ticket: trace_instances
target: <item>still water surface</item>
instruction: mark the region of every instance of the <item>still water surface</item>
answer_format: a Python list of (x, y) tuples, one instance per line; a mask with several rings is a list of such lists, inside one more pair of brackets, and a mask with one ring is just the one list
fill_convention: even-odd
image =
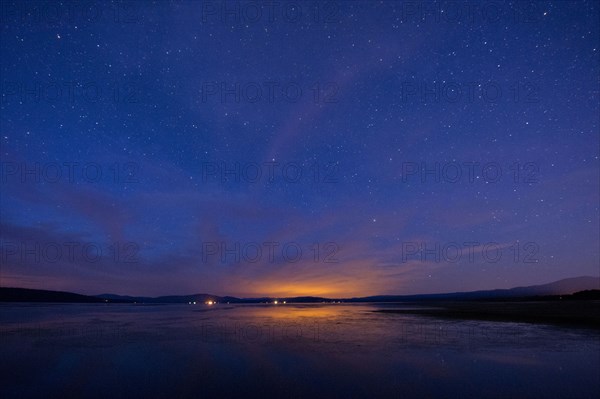
[(410, 304), (378, 305), (364, 304), (194, 305), (2, 304), (0, 313), (0, 397), (87, 397), (236, 398), (240, 397), (407, 398), (597, 398), (600, 392), (600, 334), (593, 330), (564, 328), (542, 324), (449, 320), (413, 315), (375, 312), (382, 308), (411, 308)]

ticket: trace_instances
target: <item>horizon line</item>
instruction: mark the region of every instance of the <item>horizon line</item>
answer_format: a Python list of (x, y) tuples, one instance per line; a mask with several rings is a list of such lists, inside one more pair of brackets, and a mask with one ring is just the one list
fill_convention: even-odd
[(548, 282), (529, 285), (522, 285), (504, 288), (479, 289), (467, 291), (450, 291), (430, 293), (396, 294), (378, 294), (358, 296), (342, 297), (333, 297), (318, 295), (299, 295), (277, 296), (268, 295), (248, 296), (237, 296), (228, 294), (222, 295), (200, 292), (189, 294), (168, 294), (151, 296), (149, 295), (142, 295), (120, 294), (106, 292), (99, 294), (84, 294), (80, 292), (57, 290), (42, 288), (14, 287), (6, 287), (0, 284), (0, 288), (17, 289), (23, 289), (45, 291), (69, 293), (92, 297), (99, 297), (103, 295), (111, 295), (123, 297), (141, 297), (153, 299), (164, 297), (171, 297), (203, 295), (217, 297), (229, 297), (244, 300), (258, 299), (299, 298), (320, 298), (334, 300), (340, 300), (357, 299), (373, 297), (401, 296), (439, 295), (468, 293), (503, 290), (509, 290), (513, 289), (533, 287), (551, 284), (566, 280), (582, 278), (587, 278), (600, 279), (600, 275), (596, 276), (585, 275), (579, 276), (568, 277)]

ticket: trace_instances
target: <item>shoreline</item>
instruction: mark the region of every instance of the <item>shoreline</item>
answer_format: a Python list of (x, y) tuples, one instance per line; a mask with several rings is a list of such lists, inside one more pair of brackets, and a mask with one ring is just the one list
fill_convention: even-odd
[(424, 308), (402, 309), (379, 309), (373, 311), (379, 313), (418, 315), (440, 318), (510, 322), (521, 322), (539, 324), (553, 324), (568, 327), (585, 327), (600, 330), (600, 300), (582, 300), (578, 301), (559, 301), (489, 302), (473, 301), (413, 303)]

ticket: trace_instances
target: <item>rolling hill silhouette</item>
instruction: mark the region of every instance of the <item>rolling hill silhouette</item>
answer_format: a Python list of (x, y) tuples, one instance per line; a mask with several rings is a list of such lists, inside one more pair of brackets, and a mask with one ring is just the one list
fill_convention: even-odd
[[(270, 302), (275, 299), (284, 300), (289, 303), (314, 303), (339, 301), (355, 303), (366, 302), (390, 302), (446, 300), (498, 300), (515, 298), (544, 297), (570, 295), (581, 291), (600, 290), (600, 277), (584, 276), (564, 279), (546, 284), (502, 289), (432, 294), (404, 295), (384, 295), (353, 298), (329, 298), (308, 296), (279, 298), (266, 297), (252, 298), (239, 298), (231, 296), (220, 296), (208, 294), (176, 295), (153, 297), (141, 297), (106, 294), (91, 296), (67, 292), (19, 288), (10, 288), (0, 287), (0, 302), (44, 302), (97, 303), (105, 302), (116, 303), (203, 303), (209, 301), (232, 303), (259, 303)], [(593, 298), (595, 294), (586, 295)], [(580, 295), (580, 298), (587, 297)]]

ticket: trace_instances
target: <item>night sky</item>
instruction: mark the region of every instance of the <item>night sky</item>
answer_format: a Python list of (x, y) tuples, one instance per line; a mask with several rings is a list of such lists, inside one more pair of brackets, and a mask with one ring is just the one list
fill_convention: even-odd
[(280, 296), (317, 295), (334, 297), (462, 291), (539, 284), (573, 276), (599, 275), (599, 167), (600, 5), (594, 1), (526, 2), (421, 2), (411, 1), (265, 2), (160, 1), (156, 2), (2, 2), (1, 41), (1, 285), (101, 294), (155, 295), (205, 293), (240, 296)]

